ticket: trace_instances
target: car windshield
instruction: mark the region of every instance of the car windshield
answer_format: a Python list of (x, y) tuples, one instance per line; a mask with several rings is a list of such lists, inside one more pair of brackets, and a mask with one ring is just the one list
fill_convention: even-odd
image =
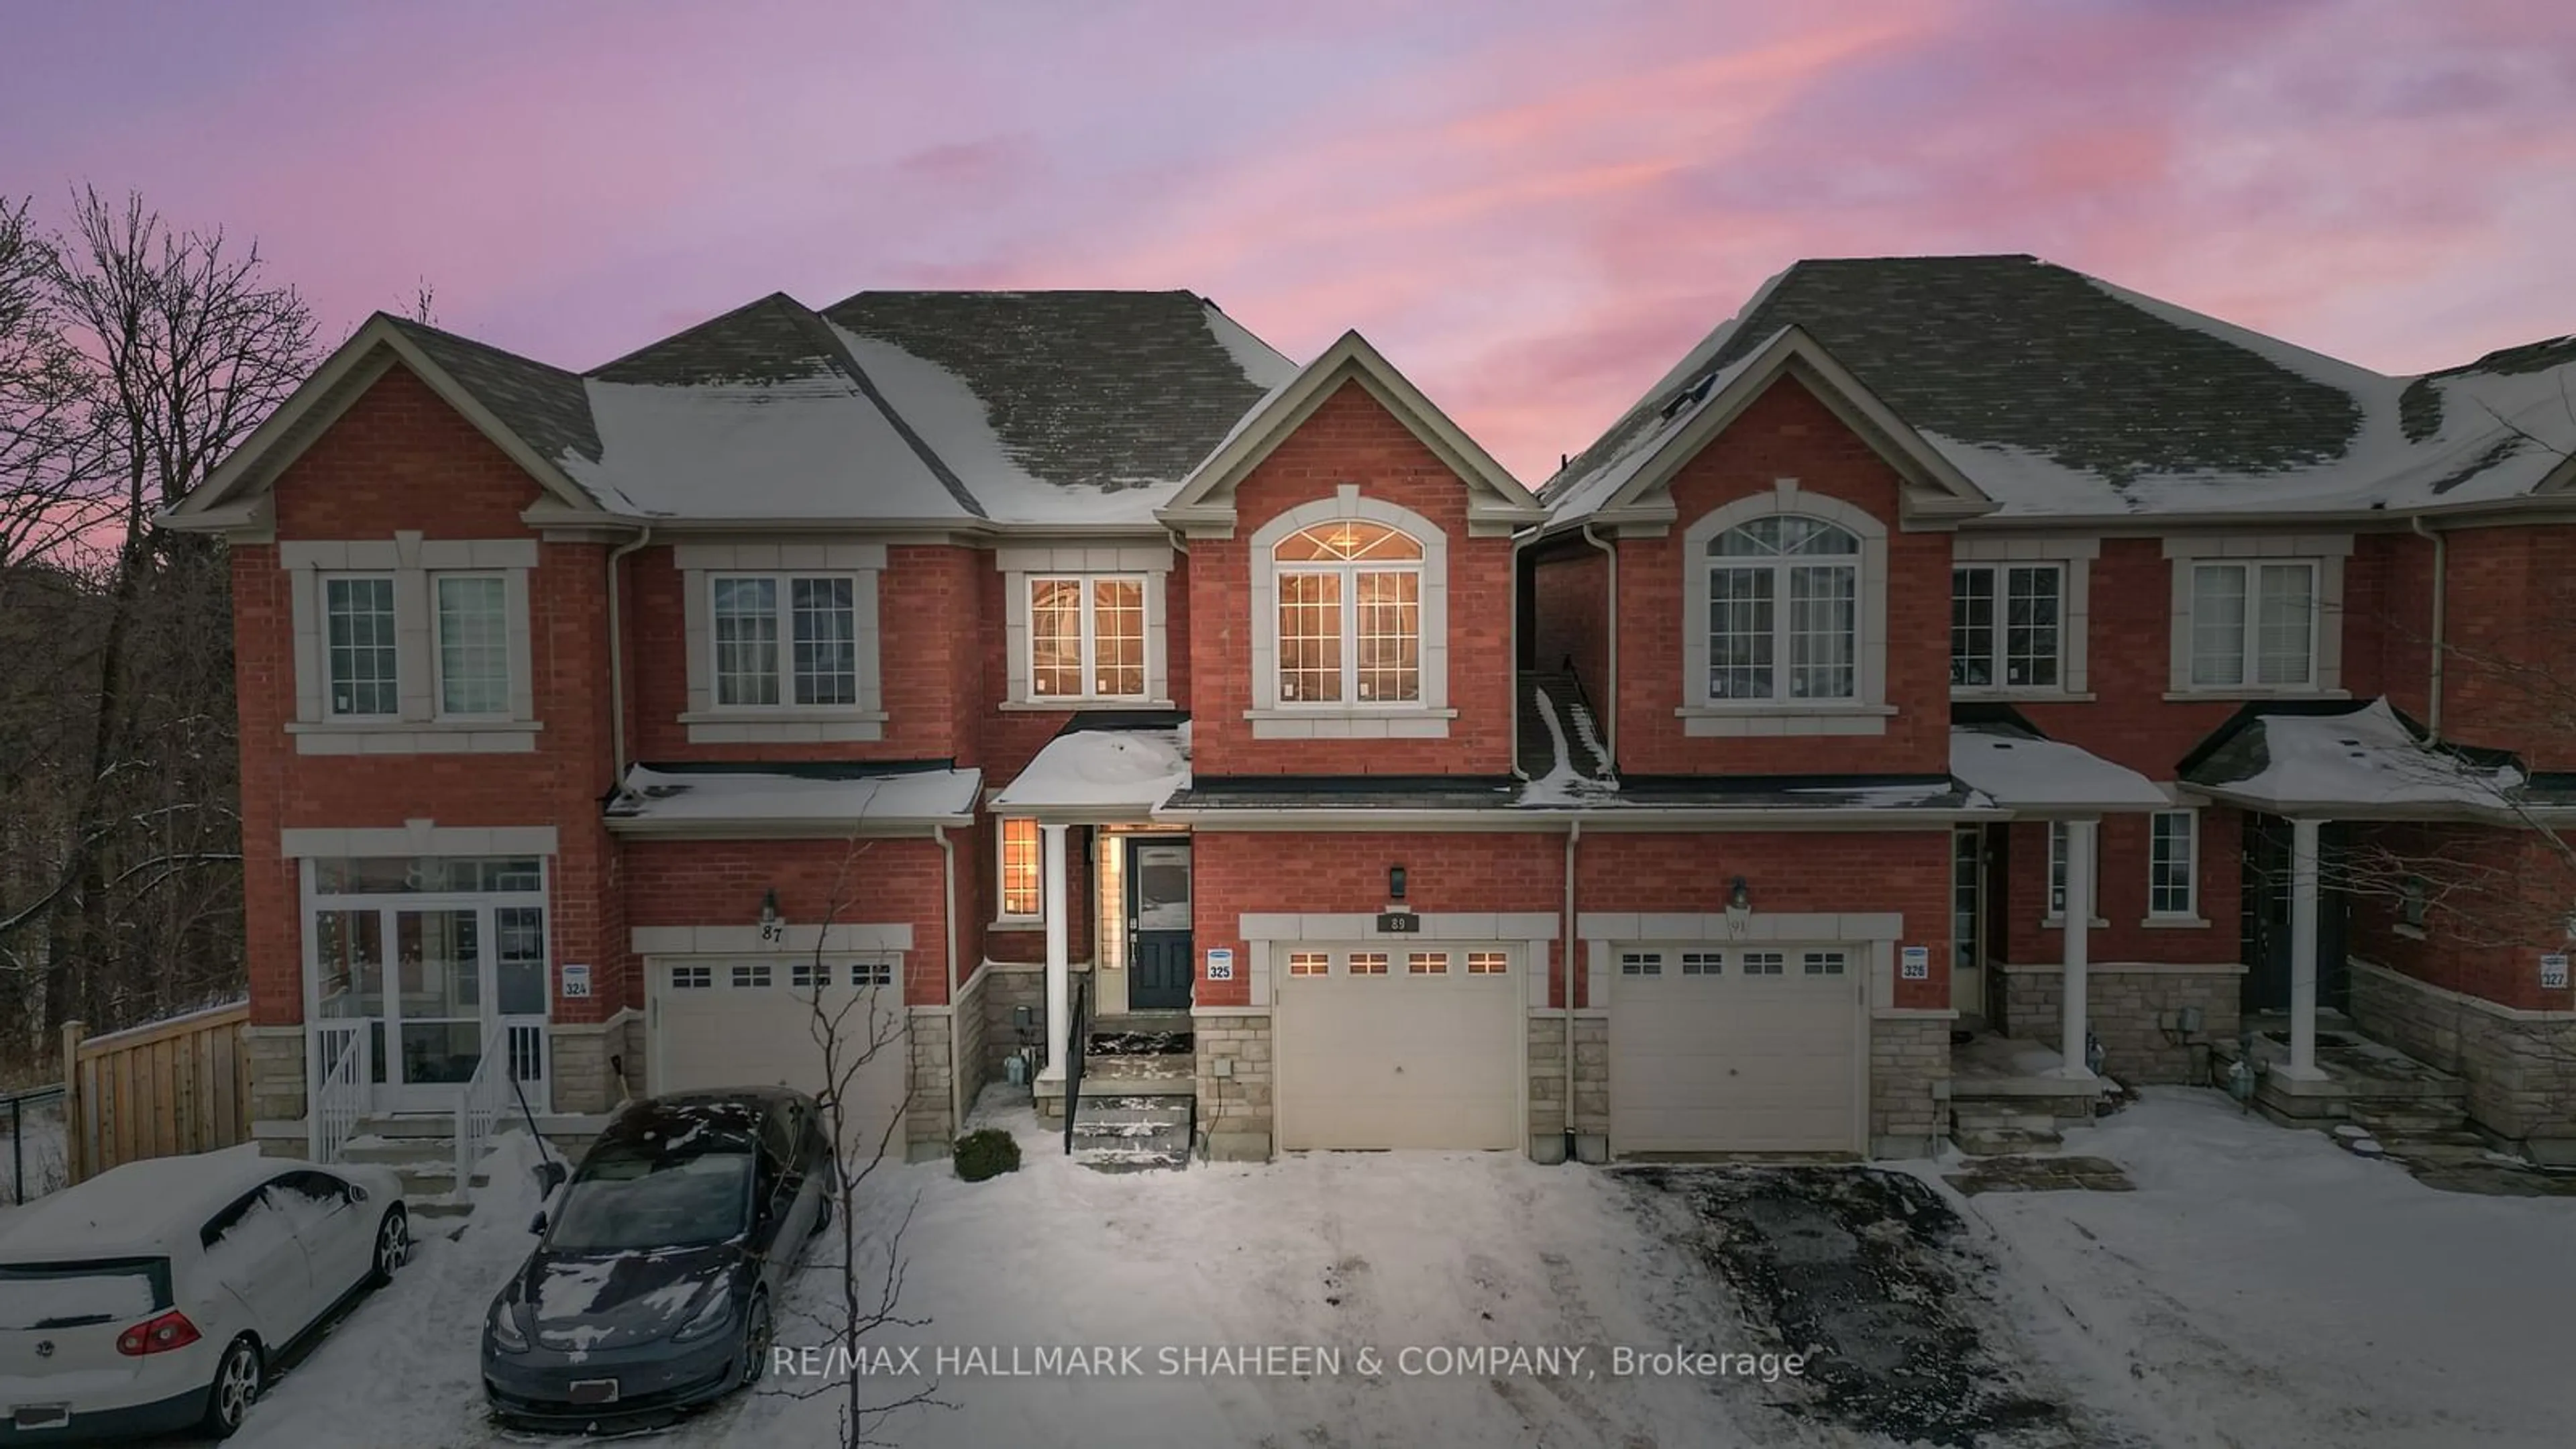
[(57, 1329), (141, 1320), (170, 1305), (168, 1263), (162, 1259), (124, 1259), (46, 1264), (0, 1265), (0, 1331)]
[(680, 1156), (659, 1156), (629, 1148), (604, 1146), (583, 1163), (550, 1227), (545, 1244), (554, 1251), (614, 1251), (702, 1245), (731, 1239), (744, 1231), (754, 1159), (750, 1153), (709, 1152)]

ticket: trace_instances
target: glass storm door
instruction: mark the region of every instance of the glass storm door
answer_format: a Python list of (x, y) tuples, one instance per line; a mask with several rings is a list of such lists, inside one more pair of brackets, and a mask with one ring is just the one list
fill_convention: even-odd
[(495, 995), (482, 911), (472, 908), (392, 910), (395, 985), (387, 1034), (392, 1048), (388, 1082), (396, 1108), (449, 1105), (457, 1088), (472, 1078), (480, 1058), (486, 1013)]
[(1185, 1010), (1190, 1006), (1193, 964), (1190, 847), (1186, 842), (1156, 841), (1147, 836), (1129, 838), (1128, 874), (1130, 895), (1129, 1010)]

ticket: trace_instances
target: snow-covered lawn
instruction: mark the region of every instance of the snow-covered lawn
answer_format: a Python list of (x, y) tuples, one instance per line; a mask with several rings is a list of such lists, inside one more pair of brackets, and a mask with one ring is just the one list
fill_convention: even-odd
[(59, 1100), (22, 1106), (19, 1110), (14, 1141), (10, 1113), (0, 1108), (0, 1212), (20, 1204), (19, 1184), (23, 1176), (25, 1200), (32, 1201), (61, 1186), (65, 1178), (64, 1118)]
[[(1142, 1378), (941, 1376), (942, 1408), (909, 1409), (877, 1427), (879, 1439), (909, 1445), (1263, 1445), (1286, 1449), (1469, 1444), (1862, 1446), (1885, 1441), (1780, 1412), (1784, 1391), (1749, 1379), (1612, 1378), (1608, 1345), (1759, 1351), (1731, 1291), (1671, 1236), (1637, 1184), (1590, 1169), (1540, 1167), (1514, 1155), (1352, 1154), (1109, 1177), (1072, 1166), (1023, 1109), (1009, 1115), (1027, 1155), (1021, 1172), (969, 1185), (938, 1163), (886, 1173), (893, 1198), (915, 1200), (903, 1311), (930, 1321), (881, 1342), (934, 1348), (1143, 1345)], [(1993, 1276), (1963, 1254), (1960, 1279), (1993, 1295), (1972, 1314), (2028, 1391), (2062, 1396), (2107, 1444), (2312, 1446), (2565, 1444), (2562, 1328), (2576, 1296), (2576, 1199), (2485, 1199), (2425, 1189), (2392, 1164), (2353, 1159), (2319, 1137), (2241, 1118), (2223, 1098), (2161, 1092), (2068, 1145), (2126, 1166), (2136, 1193), (1984, 1194), (1960, 1203)], [(529, 1244), (524, 1166), (513, 1159), (461, 1241), (430, 1241), (392, 1289), (361, 1304), (252, 1417), (245, 1446), (449, 1446), (488, 1442), (475, 1359), (480, 1312)], [(833, 1444), (836, 1401), (761, 1393), (655, 1438), (673, 1447)], [(1491, 1345), (1589, 1347), (1585, 1375), (1400, 1373), (1403, 1347)], [(1338, 1347), (1343, 1371), (1299, 1377), (1160, 1373), (1162, 1347)], [(820, 1308), (832, 1283), (816, 1271), (804, 1307)], [(1379, 1350), (1378, 1372), (1360, 1371), (1361, 1347)]]
[(2210, 1092), (2151, 1088), (2143, 1102), (2066, 1141), (2065, 1152), (2106, 1157), (2125, 1167), (2136, 1193), (1980, 1194), (1966, 1210), (1996, 1229), (2007, 1287), (2036, 1348), (2060, 1359), (2090, 1397), (2159, 1444), (2301, 1446), (2565, 1446), (2576, 1438), (2576, 1413), (2567, 1389), (2567, 1330), (2576, 1320), (2576, 1199), (2482, 1197), (2428, 1189), (2394, 1163), (2352, 1157), (2315, 1132), (2280, 1129)]

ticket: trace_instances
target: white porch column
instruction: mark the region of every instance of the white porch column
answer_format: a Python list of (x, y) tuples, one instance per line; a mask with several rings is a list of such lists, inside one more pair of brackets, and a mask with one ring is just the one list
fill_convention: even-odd
[(2095, 910), (2094, 865), (2098, 822), (2092, 818), (2067, 820), (2066, 899), (2064, 903), (2061, 1044), (2061, 1073), (2068, 1077), (2088, 1079), (2093, 1075), (2087, 1065), (2089, 933)]
[(2272, 1069), (2287, 1079), (2312, 1081), (2324, 1079), (2315, 1062), (2317, 995), (2320, 821), (2309, 817), (2292, 819), (2291, 880), (2291, 1056), (2289, 1064)]
[(1071, 1010), (1068, 935), (1067, 825), (1041, 823), (1043, 899), (1046, 954), (1046, 1060), (1040, 1076), (1056, 1081), (1065, 1075)]

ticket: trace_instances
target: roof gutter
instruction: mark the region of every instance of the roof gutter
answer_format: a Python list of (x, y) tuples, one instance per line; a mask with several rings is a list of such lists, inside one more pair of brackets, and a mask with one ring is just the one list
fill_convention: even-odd
[(1581, 525), (1580, 534), (1584, 541), (1603, 553), (1607, 561), (1606, 649), (1607, 655), (1604, 700), (1607, 708), (1601, 715), (1604, 752), (1610, 757), (1606, 762), (1615, 773), (1617, 766), (1619, 680), (1619, 618), (1618, 556), (1614, 545), (1595, 535), (1593, 521), (1588, 519)]
[(2409, 519), (2413, 532), (2432, 541), (2434, 549), (2431, 612), (2431, 628), (2427, 715), (2427, 733), (2432, 742), (2441, 740), (2444, 685), (2446, 610), (2447, 540), (2445, 535), (2428, 527), (2421, 515)]

